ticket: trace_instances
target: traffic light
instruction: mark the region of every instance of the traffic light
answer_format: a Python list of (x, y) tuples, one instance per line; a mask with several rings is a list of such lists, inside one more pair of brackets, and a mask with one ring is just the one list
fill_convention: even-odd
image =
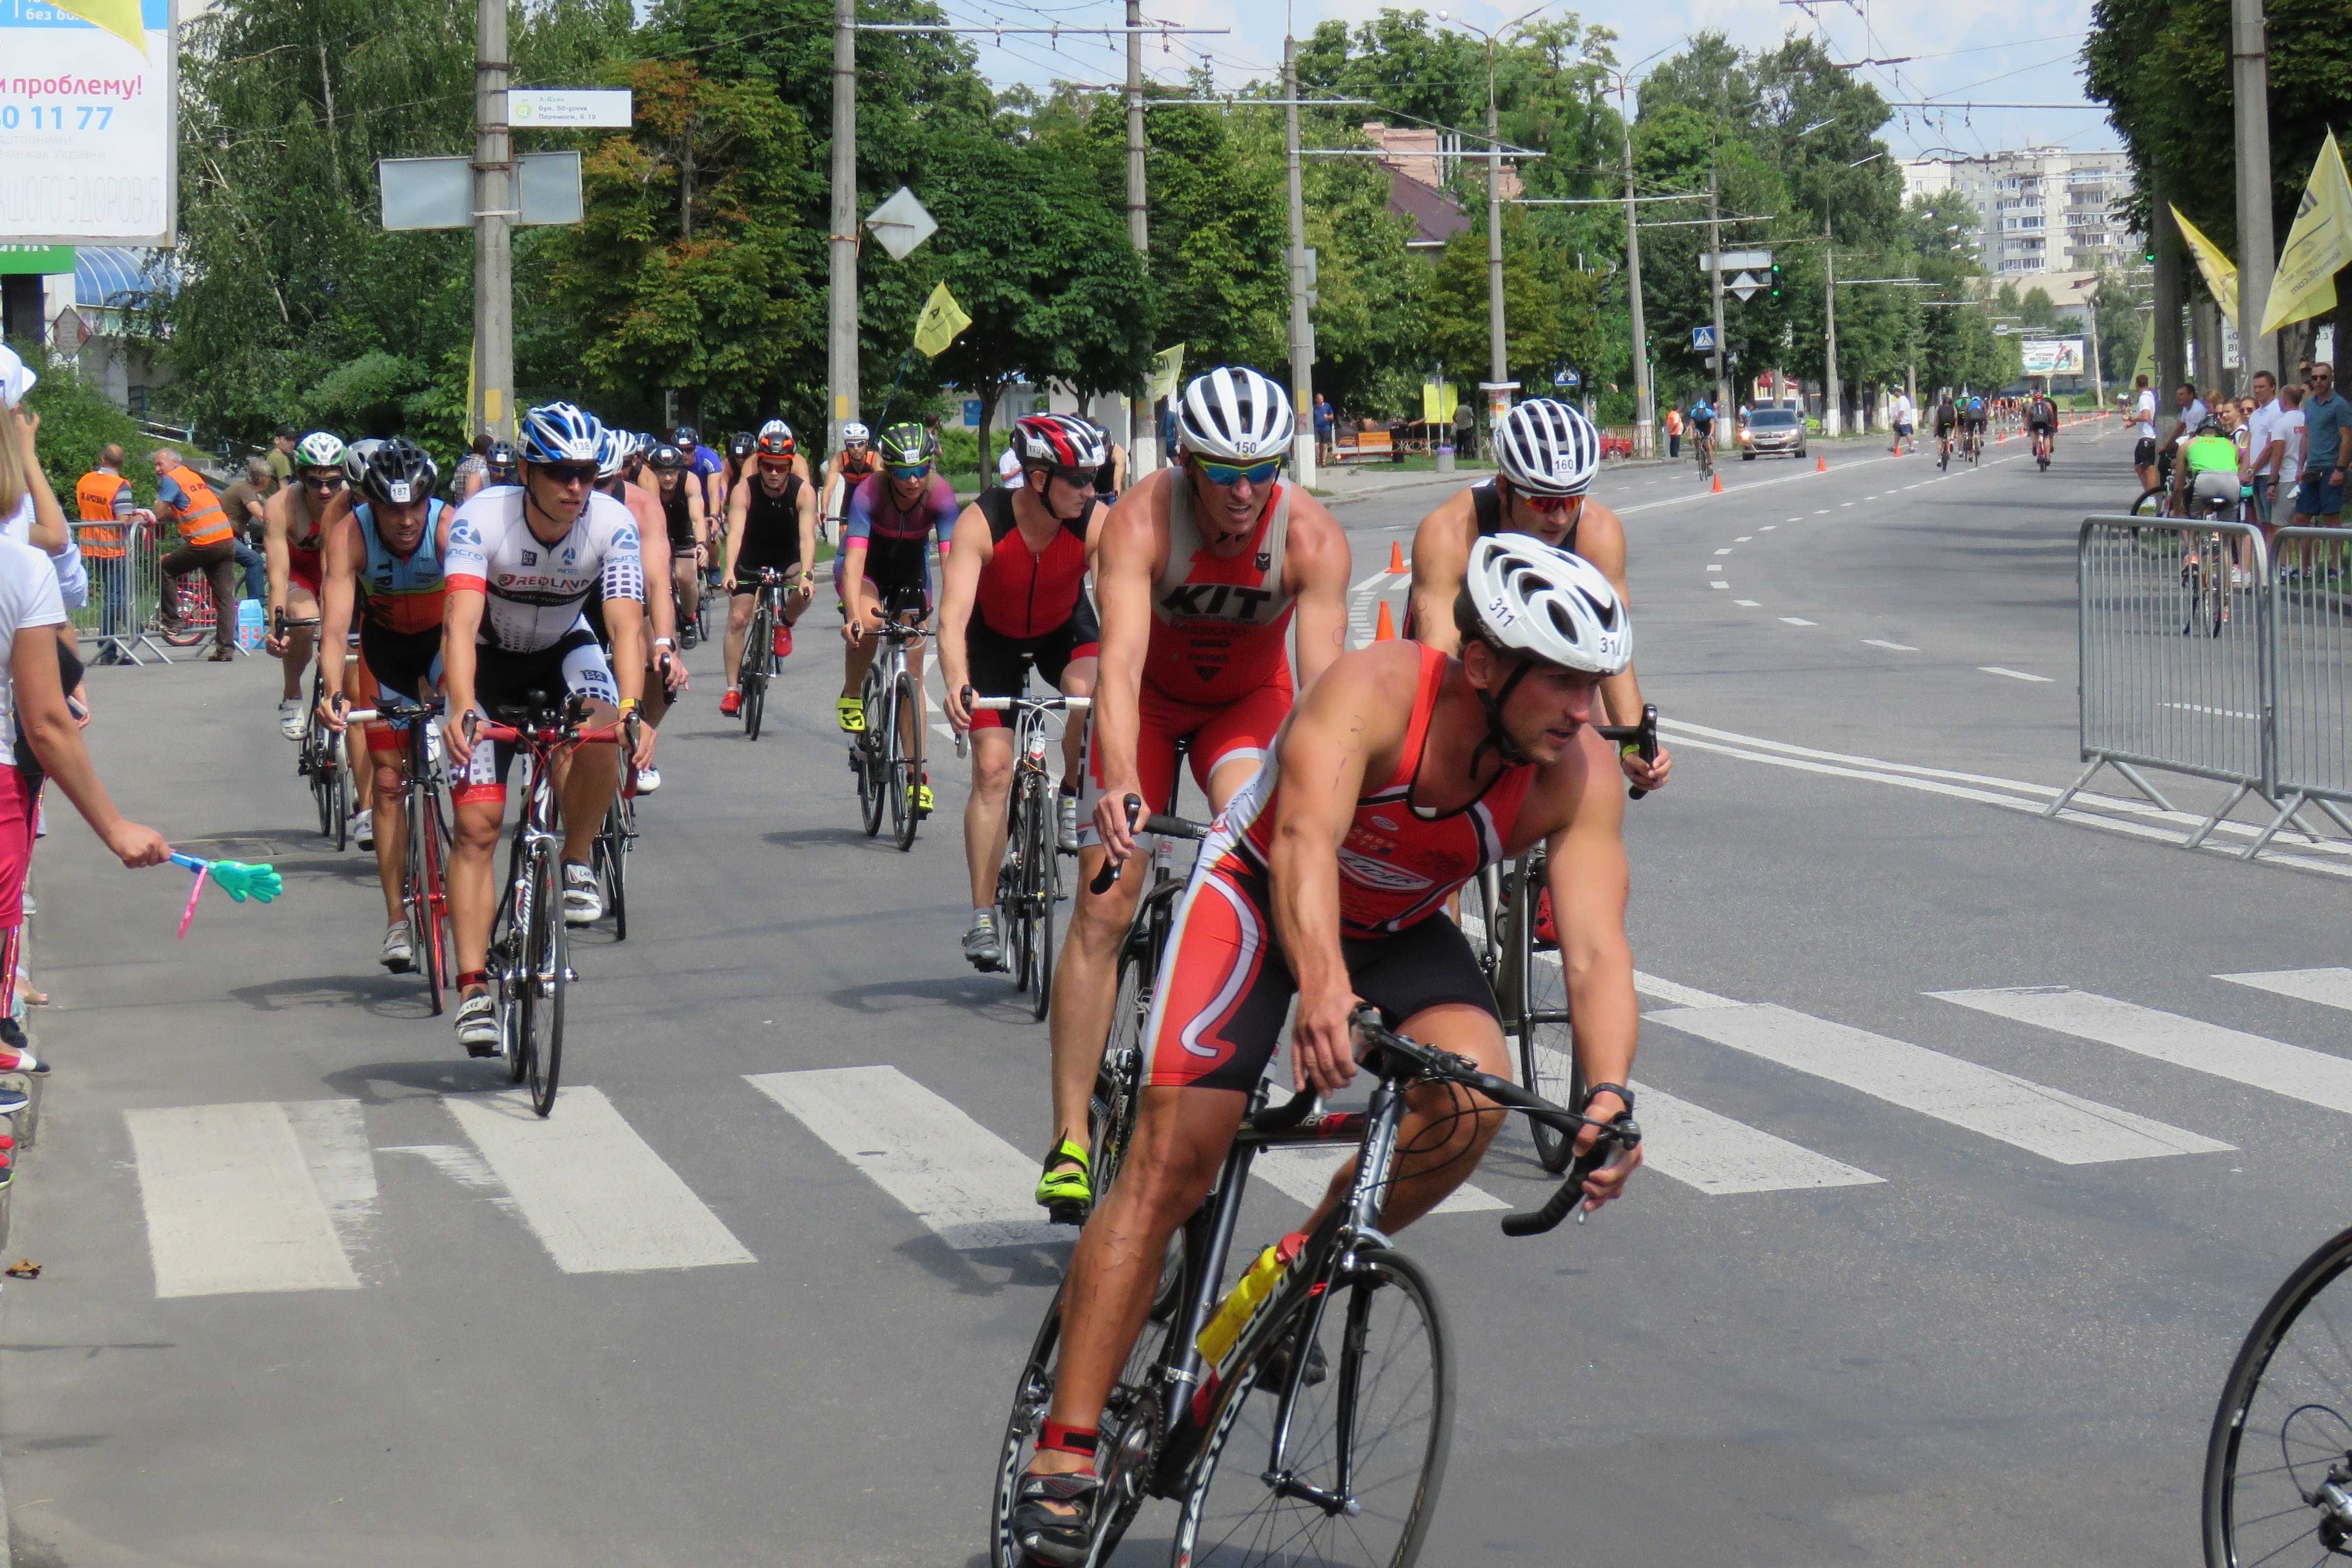
[(1781, 296), (1781, 266), (1777, 260), (1772, 263), (1770, 269), (1770, 293), (1772, 298), (1776, 300)]

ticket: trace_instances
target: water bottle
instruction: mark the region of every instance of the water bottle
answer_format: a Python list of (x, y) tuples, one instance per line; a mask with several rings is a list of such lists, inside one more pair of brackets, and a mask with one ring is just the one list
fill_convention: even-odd
[(266, 622), (262, 605), (257, 599), (246, 598), (239, 602), (237, 611), (236, 646), (243, 649), (251, 650), (260, 648), (266, 637)]
[(1196, 1348), (1212, 1367), (1221, 1367), (1261, 1305), (1273, 1295), (1308, 1239), (1304, 1233), (1291, 1233), (1276, 1244), (1265, 1247), (1225, 1298), (1219, 1304), (1196, 1340)]

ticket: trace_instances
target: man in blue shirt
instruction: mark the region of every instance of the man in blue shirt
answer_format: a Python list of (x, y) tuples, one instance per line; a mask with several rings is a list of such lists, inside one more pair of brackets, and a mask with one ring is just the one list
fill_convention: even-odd
[(1694, 403), (1686, 416), (1695, 444), (1712, 444), (1712, 428), (1716, 419), (1716, 412), (1706, 396), (1702, 394)]
[(2305, 458), (2296, 505), (2296, 521), (2304, 526), (2337, 526), (2343, 506), (2347, 464), (2352, 464), (2352, 440), (2347, 440), (2347, 429), (2352, 429), (2352, 405), (2336, 389), (2334, 367), (2324, 361), (2312, 364), (2310, 392), (2304, 404)]
[(698, 433), (691, 426), (680, 425), (673, 432), (673, 441), (686, 458), (688, 470), (704, 485), (706, 499), (706, 517), (724, 517), (728, 502), (725, 460), (719, 453), (698, 442)]

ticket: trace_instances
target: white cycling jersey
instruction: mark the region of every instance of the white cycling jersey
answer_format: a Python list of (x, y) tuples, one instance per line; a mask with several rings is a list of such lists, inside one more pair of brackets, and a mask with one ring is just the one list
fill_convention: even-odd
[(445, 578), (451, 589), (481, 591), (488, 600), (480, 634), (482, 643), (513, 653), (548, 649), (582, 622), (582, 611), (601, 583), (603, 598), (617, 600), (644, 598), (644, 577), (636, 522), (625, 504), (593, 491), (572, 531), (551, 546), (534, 536), (524, 521), (525, 489), (504, 487), (479, 491), (457, 510), (445, 559)]

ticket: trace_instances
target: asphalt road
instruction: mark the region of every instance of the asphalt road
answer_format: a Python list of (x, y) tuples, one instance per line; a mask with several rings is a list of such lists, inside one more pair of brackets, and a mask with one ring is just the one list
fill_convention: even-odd
[[(644, 805), (628, 942), (578, 941), (565, 1102), (539, 1127), (374, 959), (382, 916), (368, 863), (314, 837), (261, 662), (97, 673), (91, 748), (127, 810), (187, 844), (280, 865), (289, 892), (271, 909), (208, 901), (179, 942), (180, 873), (123, 873), (66, 814), (38, 858), (40, 1037), (59, 1061), (7, 1245), (45, 1269), (0, 1298), (0, 1459), (18, 1562), (32, 1564), (981, 1564), (992, 1464), (1012, 1378), (1068, 1249), (1031, 1227), (1024, 1186), (1047, 1137), (1044, 1038), (1002, 980), (964, 967), (959, 765), (935, 761), (941, 809), (907, 856), (862, 837), (829, 709), (839, 668), (815, 616), (754, 744), (716, 716), (716, 652), (662, 740), (666, 788)], [(1650, 995), (1638, 1070), (1653, 1166), (1592, 1225), (1513, 1243), (1480, 1211), (1432, 1215), (1403, 1244), (1434, 1270), (1455, 1325), (1461, 1406), (1428, 1563), (2191, 1563), (2204, 1429), (2238, 1338), (2281, 1275), (2347, 1213), (2338, 1009), (2223, 977), (2344, 963), (2332, 874), (2170, 847), (2111, 809), (2053, 823), (2031, 810), (2074, 776), (2074, 529), (2130, 498), (2125, 439), (2071, 429), (2046, 475), (2009, 444), (1971, 470), (1846, 447), (1830, 471), (1735, 462), (1713, 496), (1681, 468), (1631, 469), (1602, 482), (1632, 539), (1640, 674), (1675, 729), (1673, 785), (1631, 811), (1636, 955)], [(1390, 542), (1447, 492), (1429, 487), (1347, 505), (1369, 624)], [(1474, 1181), (1513, 1205), (1544, 1190), (1515, 1135)], [(1301, 1208), (1260, 1183), (1244, 1232), (1272, 1235)], [(1118, 1563), (1160, 1561), (1170, 1515), (1147, 1512)], [(2304, 1048), (2265, 1078), (2247, 1036)]]

